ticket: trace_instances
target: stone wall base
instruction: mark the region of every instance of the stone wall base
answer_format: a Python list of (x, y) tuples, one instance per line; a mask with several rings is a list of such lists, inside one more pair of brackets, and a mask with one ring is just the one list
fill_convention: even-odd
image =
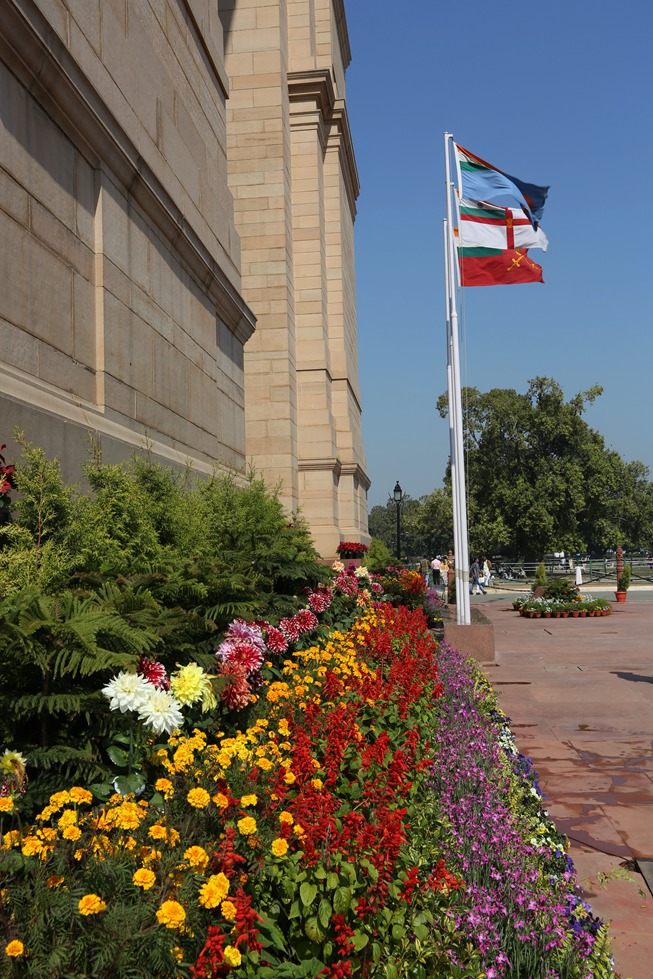
[(495, 646), (494, 627), (492, 623), (478, 608), (471, 608), (471, 625), (458, 625), (455, 620), (455, 607), (450, 606), (450, 615), (444, 617), (444, 640), (465, 655), (476, 660), (480, 665), (495, 666)]

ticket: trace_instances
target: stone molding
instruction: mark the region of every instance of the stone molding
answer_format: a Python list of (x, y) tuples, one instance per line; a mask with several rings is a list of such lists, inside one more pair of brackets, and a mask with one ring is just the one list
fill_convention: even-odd
[(96, 169), (106, 166), (164, 237), (187, 272), (215, 304), (217, 313), (241, 343), (245, 344), (255, 330), (256, 318), (202, 241), (79, 67), (62, 41), (50, 26), (32, 0), (8, 0), (4, 0), (0, 28), (0, 57), (12, 72), (42, 105), (88, 162)]
[(360, 465), (357, 463), (343, 463), (341, 466), (341, 474), (352, 476), (367, 492), (371, 485), (371, 481)]
[(343, 66), (345, 70), (351, 62), (351, 52), (345, 11), (344, 0), (333, 0), (333, 8), (338, 36), (343, 62)]
[[(356, 201), (360, 193), (360, 185), (345, 100), (336, 98), (331, 73), (328, 69), (315, 69), (288, 73), (288, 90), (290, 106), (290, 124), (293, 129), (318, 128), (324, 151), (331, 147), (339, 149), (341, 166), (352, 215), (356, 215)], [(312, 103), (314, 107), (311, 112), (307, 112), (306, 105)]]
[(330, 457), (319, 459), (306, 459), (298, 461), (298, 468), (300, 472), (305, 471), (329, 471), (334, 473), (339, 478), (342, 471), (342, 465), (337, 457)]

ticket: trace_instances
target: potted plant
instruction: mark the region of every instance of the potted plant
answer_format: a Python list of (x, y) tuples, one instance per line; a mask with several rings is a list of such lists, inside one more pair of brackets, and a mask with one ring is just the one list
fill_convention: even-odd
[(340, 557), (346, 559), (362, 559), (368, 550), (368, 546), (359, 542), (347, 541), (341, 541), (338, 545), (336, 550)]
[(617, 582), (617, 588), (615, 595), (617, 602), (622, 603), (626, 601), (626, 596), (628, 588), (630, 584), (631, 576), (631, 569), (629, 565), (625, 565), (623, 568), (622, 573)]

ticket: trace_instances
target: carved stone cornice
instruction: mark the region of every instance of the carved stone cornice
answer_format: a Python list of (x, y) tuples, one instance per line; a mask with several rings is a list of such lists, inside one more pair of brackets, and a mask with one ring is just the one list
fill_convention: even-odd
[(340, 476), (342, 467), (340, 461), (337, 457), (327, 457), (325, 458), (303, 459), (298, 459), (298, 469), (300, 472), (305, 471), (326, 471), (331, 472), (338, 477)]
[(333, 0), (333, 8), (344, 69), (348, 67), (351, 61), (351, 52), (345, 11), (344, 0)]
[(367, 491), (371, 485), (371, 481), (359, 463), (343, 463), (341, 466), (341, 475), (349, 475), (356, 479), (361, 486)]
[(331, 73), (328, 69), (313, 69), (301, 71), (288, 72), (287, 76), (289, 97), (291, 105), (291, 116), (293, 112), (293, 105), (297, 106), (298, 103), (314, 103), (320, 112), (322, 120), (326, 123), (330, 123), (335, 103), (335, 93)]
[(173, 252), (188, 273), (212, 299), (219, 316), (243, 344), (250, 338), (255, 328), (255, 317), (172, 197), (164, 187), (46, 19), (32, 0), (2, 0), (3, 10), (0, 19), (0, 58), (45, 109), (93, 168), (106, 167), (169, 243)]
[(341, 162), (341, 166), (352, 214), (355, 218), (356, 212), (356, 201), (360, 193), (360, 185), (348, 116), (345, 101), (338, 98), (335, 105), (332, 118), (333, 122), (330, 139), (338, 139)]

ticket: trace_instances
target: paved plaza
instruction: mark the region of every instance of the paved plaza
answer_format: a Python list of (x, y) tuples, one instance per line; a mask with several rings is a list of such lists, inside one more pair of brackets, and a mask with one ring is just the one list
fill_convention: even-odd
[[(626, 604), (614, 606), (610, 617), (575, 619), (526, 619), (512, 609), (512, 593), (495, 593), (473, 598), (494, 625), (496, 664), (486, 668), (522, 752), (533, 759), (549, 812), (559, 829), (568, 835), (572, 844), (571, 855), (594, 912), (611, 923), (615, 966), (622, 979), (649, 979), (653, 973), (653, 899), (641, 869), (653, 884), (653, 724), (653, 589), (630, 590)], [(634, 882), (613, 877), (629, 868)]]

